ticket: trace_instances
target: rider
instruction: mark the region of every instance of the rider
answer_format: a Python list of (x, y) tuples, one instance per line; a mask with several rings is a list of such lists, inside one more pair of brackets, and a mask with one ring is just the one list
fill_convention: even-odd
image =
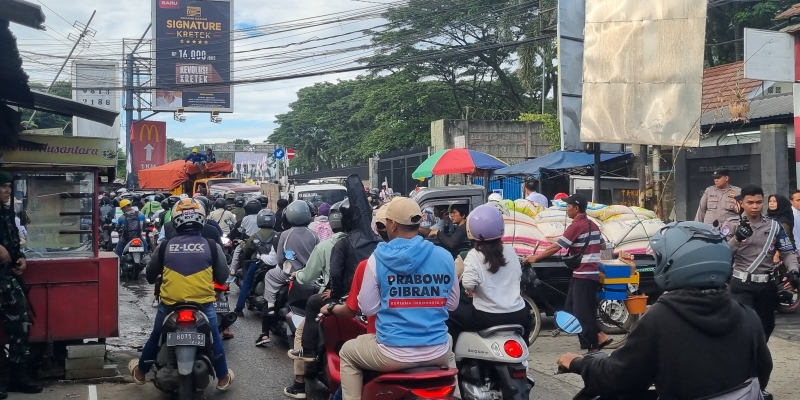
[[(228, 270), (222, 247), (200, 235), (200, 231), (205, 225), (205, 210), (196, 200), (187, 198), (180, 201), (173, 209), (173, 222), (178, 234), (161, 244), (145, 270), (148, 282), (153, 283), (160, 274), (164, 277), (161, 289), (161, 301), (154, 322), (154, 328), (138, 360), (132, 360), (128, 367), (136, 384), (144, 384), (146, 375), (157, 356), (163, 321), (176, 303), (191, 302), (201, 304), (210, 326), (217, 326), (215, 309), (213, 305), (215, 301), (215, 293), (212, 281), (223, 282), (228, 278)], [(212, 362), (218, 380), (217, 389), (223, 391), (229, 389), (234, 379), (233, 371), (227, 368), (223, 345), (217, 329), (211, 329), (213, 352)]]
[(259, 230), (249, 237), (245, 243), (240, 246), (241, 247), (239, 264), (245, 268), (245, 273), (235, 311), (237, 315), (242, 316), (245, 303), (251, 289), (257, 268), (250, 263), (258, 257), (266, 264), (272, 266), (277, 265), (277, 256), (273, 244), (276, 238), (276, 234), (274, 230), (275, 220), (275, 215), (270, 209), (263, 209), (257, 213), (257, 223)]
[(435, 246), (418, 235), (419, 224), (422, 218), (419, 205), (409, 198), (397, 198), (389, 203), (386, 214), (388, 234), (391, 242), (380, 244), (369, 259), (358, 298), (360, 308), (365, 315), (377, 315), (376, 335), (366, 334), (345, 343), (340, 352), (341, 362), (341, 378), (344, 396), (349, 400), (360, 400), (363, 384), (363, 369), (385, 372), (390, 372), (425, 366), (448, 366), (451, 346), (446, 324), (448, 312), (457, 309), (459, 298), (459, 284), (455, 274), (454, 258), (443, 248)]
[(293, 226), (287, 230), (281, 233), (277, 248), (277, 267), (267, 272), (265, 279), (265, 291), (264, 296), (267, 303), (267, 310), (262, 316), (262, 340), (263, 344), (269, 343), (269, 329), (274, 325), (276, 296), (281, 287), (289, 282), (292, 273), (302, 269), (307, 263), (314, 248), (319, 242), (318, 238), (314, 232), (307, 228), (312, 219), (312, 210), (307, 202), (300, 200), (295, 200), (284, 210), (284, 217)]
[(146, 218), (152, 218), (153, 215), (162, 210), (161, 202), (165, 199), (164, 195), (159, 193), (153, 196), (152, 200), (147, 203), (142, 209), (142, 213), (144, 214)]
[(504, 234), (504, 221), (502, 213), (492, 205), (486, 204), (477, 207), (470, 214), (467, 221), (467, 232), (469, 239), (474, 242), (474, 248), (468, 252), (464, 261), (464, 270), (462, 278), (462, 284), (468, 296), (474, 298), (471, 304), (462, 303), (455, 311), (451, 312), (447, 323), (449, 332), (455, 344), (460, 333), (464, 331), (477, 331), (504, 324), (519, 324), (526, 328), (525, 338), (531, 321), (531, 315), (518, 291), (508, 289), (519, 286), (522, 273), (520, 262), (513, 248), (503, 243), (502, 238)]
[(309, 226), (309, 229), (313, 230), (318, 236), (320, 241), (324, 241), (331, 237), (334, 232), (329, 221), (329, 217), (331, 206), (327, 203), (322, 202), (319, 206), (313, 221)]
[[(207, 215), (211, 213), (212, 207), (212, 203), (207, 197), (203, 196), (194, 196), (195, 200), (201, 203)], [(217, 230), (220, 237), (224, 233), (221, 227), (217, 221), (206, 217), (206, 225), (213, 227)]]
[(214, 210), (209, 214), (209, 219), (217, 222), (222, 229), (224, 235), (229, 235), (232, 227), (236, 224), (237, 220), (235, 215), (230, 211), (227, 210), (227, 201), (222, 198), (217, 198), (214, 203)]
[(254, 198), (261, 203), (262, 207), (262, 209), (264, 209), (268, 208), (269, 204), (269, 199), (267, 196), (263, 195), (259, 195)]
[[(625, 344), (607, 357), (564, 354), (557, 360), (560, 366), (582, 376), (587, 395), (638, 397), (653, 384), (661, 399), (687, 399), (712, 398), (740, 386), (754, 394), (767, 385), (773, 366), (771, 357), (759, 319), (753, 310), (733, 300), (725, 286), (732, 275), (731, 251), (723, 236), (709, 225), (697, 222), (679, 222), (670, 224), (651, 237), (650, 246), (657, 263), (654, 273), (656, 284), (666, 292), (651, 306), (628, 336)], [(731, 396), (730, 398), (752, 399), (757, 397)]]
[[(123, 213), (115, 222), (117, 226), (122, 229), (121, 236), (114, 251), (117, 255), (121, 257), (125, 247), (133, 238), (141, 238), (145, 217), (131, 206), (131, 201), (127, 199), (120, 200), (120, 207)], [(142, 241), (145, 253), (148, 253), (148, 246), (147, 241)]]
[[(241, 221), (245, 217), (246, 213), (244, 207), (246, 202), (243, 196), (236, 196), (233, 202), (233, 206), (232, 212), (236, 218), (237, 221)], [(229, 200), (229, 196), (230, 195), (226, 194), (226, 199)], [(229, 192), (232, 193), (234, 192)]]
[[(256, 233), (259, 229), (258, 224), (258, 215), (261, 210), (261, 204), (252, 198), (245, 206), (246, 215), (242, 220), (238, 220), (231, 232), (228, 239), (234, 240), (238, 239), (242, 240), (246, 240)], [(243, 246), (240, 245), (236, 247), (232, 256), (231, 269), (232, 273), (235, 273), (240, 267), (240, 258), (243, 251)]]
[[(164, 215), (163, 222), (165, 224), (168, 222), (170, 222), (171, 218), (172, 209), (177, 202), (181, 199), (179, 196), (171, 196), (166, 199), (167, 202)], [(162, 202), (162, 207), (163, 209), (164, 205)]]

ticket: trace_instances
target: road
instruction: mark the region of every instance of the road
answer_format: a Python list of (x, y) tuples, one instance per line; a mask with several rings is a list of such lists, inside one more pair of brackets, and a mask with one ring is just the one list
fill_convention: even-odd
[[(224, 342), (228, 364), (235, 371), (236, 381), (229, 392), (219, 392), (210, 387), (196, 399), (240, 399), (244, 398), (277, 399), (285, 398), (281, 392), (292, 380), (292, 362), (286, 355), (288, 344), (280, 340), (273, 342), (269, 348), (256, 348), (253, 343), (260, 330), (260, 315), (246, 312), (246, 316), (238, 320), (234, 326), (235, 339)], [(127, 376), (127, 362), (138, 355), (137, 349), (145, 343), (150, 331), (155, 311), (151, 306), (153, 288), (142, 280), (134, 283), (122, 283), (120, 290), (120, 338), (108, 339), (109, 359), (119, 365), (118, 369), (123, 376)], [(583, 386), (578, 375), (553, 375), (558, 355), (568, 352), (578, 352), (578, 341), (573, 337), (565, 336), (551, 337), (552, 323), (547, 319), (541, 334), (530, 350), (529, 376), (535, 379), (536, 385), (530, 397), (533, 400), (554, 400), (571, 399)], [(800, 398), (800, 389), (796, 388), (794, 375), (800, 366), (800, 314), (778, 315), (778, 326), (774, 338), (770, 341), (775, 367), (769, 388), (778, 399)], [(91, 400), (104, 399), (122, 400), (143, 398), (165, 400), (170, 398), (154, 388), (152, 383), (142, 386), (115, 383), (57, 382), (47, 386), (44, 393), (36, 398), (42, 400), (85, 399)], [(307, 384), (310, 400), (328, 400), (328, 393), (320, 384), (315, 382)], [(9, 398), (23, 400), (32, 397), (18, 394), (10, 394)], [(237, 289), (234, 287), (230, 302), (235, 303)]]

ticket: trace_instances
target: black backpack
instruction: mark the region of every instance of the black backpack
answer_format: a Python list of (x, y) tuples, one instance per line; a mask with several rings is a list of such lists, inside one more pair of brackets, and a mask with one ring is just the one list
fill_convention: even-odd
[(125, 215), (125, 222), (123, 228), (123, 239), (127, 241), (131, 240), (137, 237), (141, 234), (142, 229), (142, 224), (139, 218), (139, 211), (137, 211), (131, 215)]

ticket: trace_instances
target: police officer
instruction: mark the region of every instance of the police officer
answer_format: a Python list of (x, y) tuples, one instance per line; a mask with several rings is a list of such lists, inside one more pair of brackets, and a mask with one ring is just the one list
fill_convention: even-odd
[[(28, 304), (25, 292), (22, 287), (21, 276), (27, 267), (25, 255), (21, 252), (19, 231), (15, 223), (15, 215), (11, 201), (13, 175), (0, 170), (0, 319), (3, 329), (9, 340), (8, 356), (10, 363), (11, 376), (9, 380), (0, 377), (0, 399), (7, 399), (6, 389), (10, 392), (39, 393), (44, 389), (28, 373), (28, 361), (30, 354), (28, 342), (31, 324), (31, 319), (28, 313)], [(7, 388), (5, 382), (9, 382)]]
[[(713, 172), (714, 184), (705, 189), (694, 221), (707, 223), (716, 227), (724, 223), (728, 218), (736, 216), (736, 202), (735, 197), (741, 193), (741, 189), (735, 186), (729, 185), (729, 171), (726, 169), (718, 169)], [(716, 220), (717, 224), (713, 224)]]
[(773, 259), (775, 252), (779, 252), (780, 258), (790, 272), (786, 284), (797, 287), (798, 283), (798, 263), (791, 241), (781, 225), (777, 221), (763, 215), (764, 195), (762, 187), (750, 184), (742, 189), (739, 204), (743, 212), (742, 216), (727, 218), (720, 232), (725, 235), (733, 252), (734, 269), (730, 284), (731, 296), (737, 301), (754, 309), (760, 318), (767, 341), (775, 326), (774, 310), (778, 302), (777, 287), (773, 273)]

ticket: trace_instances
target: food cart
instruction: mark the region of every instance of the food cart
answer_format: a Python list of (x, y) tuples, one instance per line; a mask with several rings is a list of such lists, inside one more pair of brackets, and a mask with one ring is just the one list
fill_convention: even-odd
[(100, 252), (98, 248), (99, 217), (98, 212), (98, 188), (101, 176), (113, 175), (117, 160), (117, 141), (113, 139), (22, 134), (20, 144), (12, 148), (8, 143), (0, 143), (0, 169), (14, 173), (13, 194), (15, 211), (24, 211), (28, 218), (26, 240), (23, 248), (27, 259), (27, 269), (23, 277), (30, 289), (29, 298), (31, 303), (33, 324), (30, 338), (32, 343), (46, 343), (51, 356), (53, 343), (94, 338), (101, 339), (118, 336), (118, 263), (115, 253)]

